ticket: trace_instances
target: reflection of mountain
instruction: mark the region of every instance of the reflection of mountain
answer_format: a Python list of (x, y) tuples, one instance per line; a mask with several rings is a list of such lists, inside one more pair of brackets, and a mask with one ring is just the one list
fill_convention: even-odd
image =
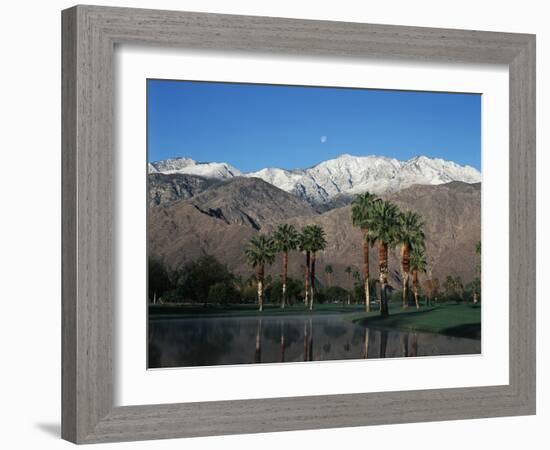
[[(205, 254), (212, 254), (238, 274), (248, 276), (253, 273), (246, 264), (243, 251), (250, 238), (258, 232), (270, 232), (279, 224), (285, 222), (301, 227), (311, 223), (321, 224), (326, 232), (328, 244), (326, 250), (318, 256), (319, 278), (323, 281), (323, 265), (330, 263), (334, 268), (333, 282), (348, 288), (350, 282), (344, 271), (347, 265), (360, 271), (362, 265), (361, 234), (351, 223), (351, 206), (345, 201), (326, 212), (318, 213), (305, 201), (257, 178), (234, 177), (226, 180), (211, 180), (178, 174), (169, 175), (149, 174), (155, 194), (151, 198), (166, 199), (160, 202), (150, 201), (149, 218), (149, 250), (152, 255), (163, 259), (169, 266), (174, 267)], [(449, 274), (462, 276), (464, 281), (469, 281), (474, 275), (476, 263), (475, 245), (480, 239), (480, 204), (481, 184), (451, 183), (436, 185), (415, 185), (396, 192), (381, 195), (396, 203), (403, 210), (412, 210), (420, 213), (426, 222), (427, 250), (428, 261), (435, 277), (443, 277)], [(304, 261), (302, 255), (294, 252), (290, 255), (289, 276), (301, 277)], [(397, 250), (390, 255), (393, 283), (397, 281), (399, 264)], [(377, 253), (374, 248), (371, 254), (372, 274), (376, 275)], [(275, 277), (279, 276), (280, 264), (277, 259), (275, 265), (266, 269)], [(184, 193), (178, 201), (174, 198), (175, 185)]]

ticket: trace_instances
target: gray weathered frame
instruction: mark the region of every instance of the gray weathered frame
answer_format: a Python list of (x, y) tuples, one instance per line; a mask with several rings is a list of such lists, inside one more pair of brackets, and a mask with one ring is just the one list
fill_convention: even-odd
[[(62, 12), (62, 204), (63, 208), (62, 285), (62, 438), (78, 443), (86, 443), (357, 426), (380, 424), (535, 414), (535, 39), (534, 35), (320, 21), (88, 6), (76, 6)], [(368, 57), (494, 64), (505, 64), (509, 67), (510, 105), (510, 377), (509, 384), (500, 386), (232, 401), (114, 407), (112, 361), (114, 273), (113, 252), (113, 98), (113, 48), (118, 43), (147, 44), (176, 47), (363, 58)]]

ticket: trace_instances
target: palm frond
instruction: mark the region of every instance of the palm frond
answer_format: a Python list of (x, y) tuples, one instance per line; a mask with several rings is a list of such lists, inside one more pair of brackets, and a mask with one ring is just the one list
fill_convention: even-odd
[(272, 264), (275, 258), (275, 253), (276, 251), (273, 239), (271, 237), (264, 235), (259, 235), (252, 238), (245, 250), (245, 254), (248, 264), (252, 267), (256, 267), (265, 264)]
[(283, 224), (278, 226), (273, 236), (273, 238), (276, 250), (280, 252), (287, 252), (296, 249), (299, 245), (300, 241), (300, 237), (296, 229), (293, 225)]
[(374, 240), (385, 243), (390, 247), (395, 246), (399, 239), (399, 211), (396, 205), (388, 201), (382, 200), (373, 203), (372, 207), (370, 227), (369, 230)]

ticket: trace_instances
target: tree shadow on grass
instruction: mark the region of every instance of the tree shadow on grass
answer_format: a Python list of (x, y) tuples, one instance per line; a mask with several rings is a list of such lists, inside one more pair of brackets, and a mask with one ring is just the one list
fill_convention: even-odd
[(441, 331), (441, 333), (449, 336), (460, 337), (475, 339), (481, 339), (481, 323), (471, 323), (469, 324), (464, 324), (447, 328)]

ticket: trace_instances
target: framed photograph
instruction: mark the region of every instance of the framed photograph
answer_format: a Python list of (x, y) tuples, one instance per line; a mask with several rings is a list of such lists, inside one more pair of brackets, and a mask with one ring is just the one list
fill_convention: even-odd
[(70, 442), (86, 443), (247, 433), (535, 414), (535, 39), (534, 35), (87, 6), (76, 6), (63, 12), (63, 299), (62, 436)]

